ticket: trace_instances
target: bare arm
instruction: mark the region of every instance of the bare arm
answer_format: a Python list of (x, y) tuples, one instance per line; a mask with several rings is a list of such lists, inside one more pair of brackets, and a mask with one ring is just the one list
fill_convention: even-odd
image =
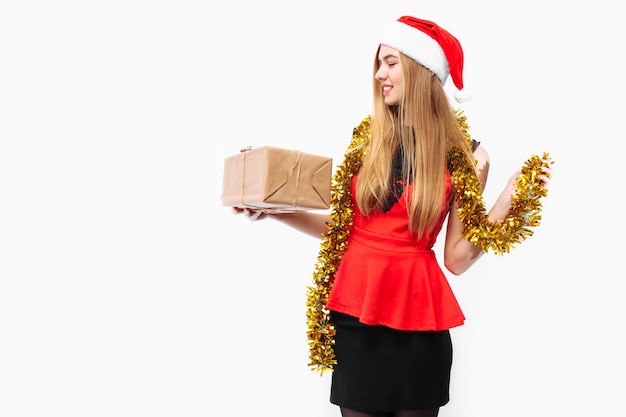
[(235, 214), (245, 214), (249, 219), (254, 221), (269, 218), (279, 221), (303, 233), (316, 238), (321, 239), (327, 228), (327, 224), (330, 220), (328, 215), (324, 213), (305, 212), (283, 213), (269, 213), (257, 210), (246, 208), (232, 208)]
[[(467, 270), (485, 253), (463, 237), (463, 224), (458, 216), (458, 205), (455, 198), (450, 211), (444, 248), (444, 264), (448, 270), (458, 276)], [(512, 198), (517, 192), (515, 185), (520, 174), (519, 170), (512, 176), (492, 207), (487, 214), (488, 220), (492, 223), (502, 222), (507, 217), (512, 202)], [(477, 162), (476, 172), (481, 182), (483, 191), (487, 181), (489, 166), (489, 156), (484, 148), (479, 146), (474, 153)], [(552, 170), (550, 161), (543, 161), (548, 165), (543, 168), (544, 174), (539, 176), (546, 187), (549, 182)]]

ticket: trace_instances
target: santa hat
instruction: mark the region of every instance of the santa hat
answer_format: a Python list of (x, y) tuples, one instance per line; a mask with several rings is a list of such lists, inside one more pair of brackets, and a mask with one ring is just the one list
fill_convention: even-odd
[(444, 86), (449, 75), (459, 92), (455, 96), (458, 101), (465, 101), (468, 97), (461, 96), (460, 92), (463, 88), (463, 52), (460, 42), (450, 33), (433, 22), (409, 16), (403, 16), (389, 26), (380, 39), (380, 44), (384, 44), (398, 50), (430, 70), (439, 78)]

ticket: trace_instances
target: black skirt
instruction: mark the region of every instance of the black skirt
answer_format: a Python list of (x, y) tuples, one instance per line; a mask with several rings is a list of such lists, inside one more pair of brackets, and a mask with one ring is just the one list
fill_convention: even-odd
[(336, 312), (331, 312), (331, 319), (336, 329), (334, 349), (337, 361), (332, 374), (331, 393), (330, 400), (333, 404), (350, 409), (366, 411), (393, 411), (437, 408), (446, 404), (449, 400), (450, 373), (452, 362), (452, 345), (449, 331), (401, 331), (382, 326), (371, 326), (360, 323), (357, 318)]

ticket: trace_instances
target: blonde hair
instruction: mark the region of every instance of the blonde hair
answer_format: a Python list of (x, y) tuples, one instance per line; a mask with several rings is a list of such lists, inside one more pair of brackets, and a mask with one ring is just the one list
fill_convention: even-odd
[[(404, 89), (401, 103), (396, 106), (386, 106), (379, 82), (374, 78), (373, 85), (373, 107), (371, 121), (371, 138), (362, 167), (359, 174), (356, 190), (356, 201), (360, 209), (366, 216), (381, 210), (388, 197), (392, 172), (392, 162), (397, 151), (401, 148), (404, 156), (402, 162), (402, 179), (405, 184), (412, 183), (412, 196), (404, 195), (408, 200), (409, 229), (414, 234), (420, 236), (431, 231), (444, 208), (444, 193), (446, 177), (448, 143), (465, 151), (469, 161), (474, 162), (470, 148), (463, 133), (460, 129), (453, 109), (450, 105), (442, 84), (435, 74), (400, 52), (400, 59)], [(379, 61), (375, 58), (374, 75), (379, 67)]]

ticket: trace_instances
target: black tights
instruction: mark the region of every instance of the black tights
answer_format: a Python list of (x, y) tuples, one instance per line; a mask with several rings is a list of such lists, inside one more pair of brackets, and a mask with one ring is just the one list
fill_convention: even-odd
[(420, 410), (406, 410), (391, 412), (373, 412), (359, 411), (340, 407), (342, 417), (438, 417), (439, 408)]

